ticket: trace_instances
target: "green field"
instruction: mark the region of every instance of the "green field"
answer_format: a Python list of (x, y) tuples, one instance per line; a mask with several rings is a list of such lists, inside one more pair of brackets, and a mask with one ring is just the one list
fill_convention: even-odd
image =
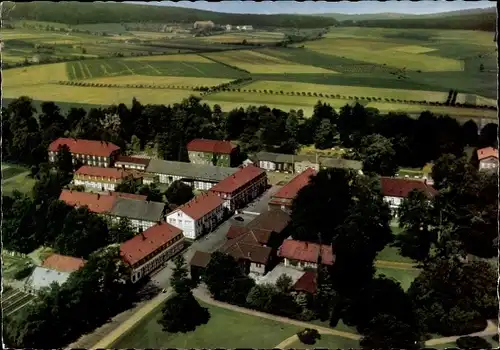
[(24, 167), (10, 164), (2, 163), (1, 169), (2, 177), (2, 193), (7, 195), (11, 193), (15, 190), (17, 190), (23, 193), (30, 194), (34, 184), (35, 180), (28, 175), (30, 174), (29, 169)]
[(161, 314), (161, 307), (151, 313), (130, 331), (122, 336), (112, 347), (117, 348), (210, 348), (272, 348), (297, 332), (302, 329), (298, 327), (217, 307), (199, 302), (202, 306), (208, 308), (211, 317), (207, 324), (198, 327), (194, 332), (175, 334), (163, 332), (157, 321)]
[(393, 279), (400, 283), (402, 288), (407, 291), (413, 281), (419, 274), (419, 270), (402, 269), (402, 268), (378, 267), (376, 271), (376, 275), (384, 275), (389, 278)]

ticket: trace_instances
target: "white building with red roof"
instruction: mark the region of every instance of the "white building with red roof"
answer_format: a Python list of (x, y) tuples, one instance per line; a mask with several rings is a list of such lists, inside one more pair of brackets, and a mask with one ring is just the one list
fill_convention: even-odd
[(102, 191), (114, 191), (117, 184), (121, 183), (126, 177), (131, 177), (140, 184), (142, 183), (142, 177), (137, 171), (120, 169), (109, 167), (111, 168), (96, 167), (84, 165), (75, 172), (73, 178), (73, 185), (82, 186), (87, 190)]
[(144, 277), (164, 266), (169, 259), (184, 249), (184, 236), (181, 230), (164, 222), (160, 223), (146, 230), (120, 245), (120, 253), (124, 262), (128, 264), (131, 268), (131, 282), (135, 283)]
[(210, 191), (216, 194), (223, 199), (225, 207), (231, 212), (232, 212), (245, 206), (266, 190), (268, 184), (266, 171), (253, 165), (249, 165), (249, 166), (241, 168), (236, 172), (234, 174), (227, 177), (212, 187)]
[(120, 147), (112, 143), (102, 141), (67, 138), (59, 138), (50, 144), (48, 148), (49, 160), (51, 162), (55, 162), (59, 147), (63, 145), (67, 146), (73, 158), (73, 164), (77, 161), (81, 162), (82, 164), (103, 167), (109, 167), (113, 164), (114, 160), (119, 153)]
[(226, 211), (223, 205), (224, 204), (223, 200), (213, 193), (208, 192), (199, 195), (187, 203), (177, 208), (166, 216), (166, 221), (170, 224), (182, 230), (185, 237), (193, 240), (211, 231), (221, 223), (224, 219)]
[(238, 151), (238, 146), (229, 141), (214, 140), (208, 139), (194, 139), (186, 145), (190, 162), (194, 164), (205, 164), (228, 167), (234, 166)]
[(384, 201), (389, 204), (392, 212), (397, 216), (396, 210), (401, 204), (405, 198), (407, 198), (411, 191), (416, 190), (423, 192), (429, 199), (433, 198), (438, 192), (435, 188), (428, 184), (426, 180), (401, 178), (381, 177), (380, 180), (382, 194), (384, 197)]
[(290, 214), (291, 212), (292, 204), (300, 189), (308, 185), (311, 177), (317, 174), (317, 170), (310, 168), (308, 168), (296, 176), (280, 189), (278, 192), (271, 196), (271, 198), (268, 204), (269, 209), (280, 209)]
[(489, 171), (494, 170), (498, 170), (499, 163), (498, 156), (498, 149), (496, 149), (492, 147), (488, 147), (486, 148), (478, 149), (477, 151), (477, 155), (479, 162), (479, 169), (480, 171), (485, 170)]

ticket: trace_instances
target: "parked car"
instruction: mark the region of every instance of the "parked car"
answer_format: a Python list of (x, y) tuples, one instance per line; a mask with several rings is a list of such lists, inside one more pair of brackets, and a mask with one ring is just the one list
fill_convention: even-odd
[(241, 221), (241, 222), (245, 220), (241, 217), (239, 216), (238, 216), (234, 218), (236, 219), (234, 220)]

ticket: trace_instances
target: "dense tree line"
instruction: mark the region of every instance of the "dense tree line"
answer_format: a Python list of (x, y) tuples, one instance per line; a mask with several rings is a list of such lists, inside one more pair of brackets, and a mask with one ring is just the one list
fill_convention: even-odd
[(245, 24), (262, 27), (325, 28), (339, 23), (334, 19), (316, 16), (283, 14), (277, 15), (237, 14), (221, 13), (201, 10), (176, 7), (169, 7), (128, 4), (109, 4), (103, 3), (83, 4), (66, 2), (58, 3), (53, 7), (41, 2), (18, 4), (8, 2), (3, 5), (2, 17), (10, 20), (19, 19), (63, 23), (73, 25), (103, 23), (135, 23), (146, 22), (169, 23), (187, 23), (191, 24), (197, 21), (212, 21), (218, 24), (225, 24), (238, 25)]
[(55, 283), (49, 288), (44, 289), (35, 300), (13, 316), (8, 317), (3, 320), (3, 335), (4, 343), (10, 348), (60, 348), (75, 340), (83, 334), (90, 331), (103, 324), (116, 314), (127, 309), (137, 299), (137, 290), (135, 286), (128, 284), (129, 269), (124, 263), (120, 255), (118, 246), (109, 246), (91, 254), (83, 268), (71, 274), (66, 283), (60, 286)]

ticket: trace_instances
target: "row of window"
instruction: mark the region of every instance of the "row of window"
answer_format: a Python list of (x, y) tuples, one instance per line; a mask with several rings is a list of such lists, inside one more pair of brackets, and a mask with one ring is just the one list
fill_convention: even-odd
[(135, 264), (134, 264), (133, 268), (136, 268), (144, 264), (163, 251), (164, 251), (174, 244), (178, 242), (179, 240), (183, 238), (183, 234), (179, 234), (169, 241), (164, 245), (158, 248)]

